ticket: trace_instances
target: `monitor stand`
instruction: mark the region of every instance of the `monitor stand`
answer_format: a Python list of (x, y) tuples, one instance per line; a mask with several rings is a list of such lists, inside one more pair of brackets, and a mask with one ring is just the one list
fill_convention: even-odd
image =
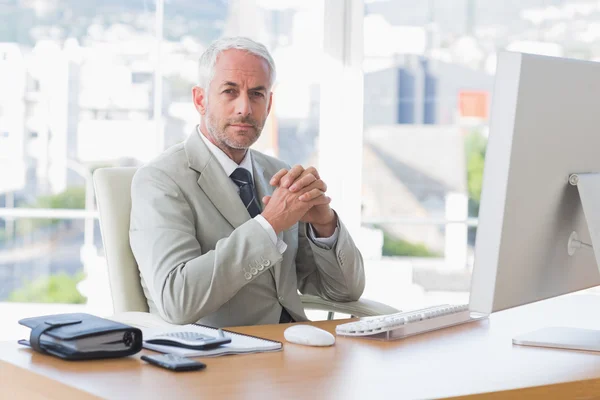
[[(600, 173), (584, 173), (582, 174), (572, 174), (569, 178), (569, 184), (577, 186), (592, 243), (588, 244), (580, 241), (577, 233), (572, 231), (567, 244), (567, 250), (570, 256), (582, 248), (593, 249), (597, 265), (600, 270), (600, 207), (596, 206), (600, 203)], [(524, 334), (513, 338), (513, 344), (531, 346), (590, 351), (600, 351), (600, 330), (585, 329), (568, 327), (549, 327)]]
[(597, 205), (600, 204), (600, 173), (586, 173), (584, 174), (572, 174), (569, 178), (569, 184), (577, 187), (582, 205), (592, 244), (586, 244), (579, 241), (576, 232), (572, 233), (568, 243), (568, 247), (569, 255), (573, 255), (578, 248), (582, 247), (593, 248), (594, 253), (597, 265), (600, 269), (600, 207)]

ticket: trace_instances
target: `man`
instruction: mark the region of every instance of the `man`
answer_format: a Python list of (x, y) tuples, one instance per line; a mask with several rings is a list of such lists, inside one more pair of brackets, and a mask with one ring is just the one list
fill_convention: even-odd
[(200, 83), (192, 90), (194, 104), (201, 117), (200, 124), (184, 143), (175, 146), (137, 171), (133, 180), (130, 243), (141, 272), (142, 284), (151, 311), (171, 323), (184, 324), (197, 322), (218, 327), (300, 321), (307, 321), (298, 293), (312, 294), (335, 301), (355, 301), (362, 295), (365, 282), (362, 258), (345, 227), (329, 205), (331, 199), (325, 195), (326, 187), (315, 168), (288, 167), (285, 163), (248, 148), (259, 138), (273, 101), (272, 87), (276, 72), (272, 58), (264, 46), (246, 38), (225, 38), (212, 43), (200, 58)]

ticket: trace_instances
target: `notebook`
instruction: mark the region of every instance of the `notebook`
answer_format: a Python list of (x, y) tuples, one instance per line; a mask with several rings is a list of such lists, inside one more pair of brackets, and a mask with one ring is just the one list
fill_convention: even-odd
[(48, 335), (42, 335), (41, 340), (41, 344), (46, 345), (61, 346), (74, 351), (85, 352), (108, 351), (120, 351), (128, 349), (129, 347), (123, 340), (123, 332), (117, 332), (110, 334), (106, 334), (102, 336), (96, 336), (79, 339), (72, 341), (67, 341), (59, 340)]
[(19, 340), (20, 344), (28, 346), (41, 353), (48, 353), (64, 359), (88, 359), (121, 357), (131, 355), (140, 351), (142, 347), (142, 333), (140, 329), (131, 326), (85, 313), (67, 313), (63, 314), (46, 315), (21, 319), (18, 323), (32, 329), (28, 340)]
[(145, 342), (158, 335), (170, 332), (187, 332), (192, 331), (211, 336), (218, 337), (218, 329), (198, 324), (192, 324), (174, 328), (142, 328), (144, 341), (142, 346), (147, 349), (163, 353), (168, 353), (180, 355), (186, 357), (212, 357), (233, 354), (240, 354), (278, 351), (282, 349), (282, 343), (249, 335), (232, 332), (222, 329), (224, 335), (232, 339), (231, 343), (225, 344), (215, 349), (203, 350), (196, 350), (173, 346), (155, 344)]

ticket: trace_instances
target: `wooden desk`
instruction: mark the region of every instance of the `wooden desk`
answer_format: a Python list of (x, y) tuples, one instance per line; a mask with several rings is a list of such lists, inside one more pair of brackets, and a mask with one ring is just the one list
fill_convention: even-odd
[[(532, 399), (589, 397), (600, 394), (600, 353), (513, 346), (512, 336), (546, 326), (573, 326), (600, 329), (600, 296), (578, 294), (566, 296), (496, 313), (487, 320), (446, 329), (394, 342), (338, 337), (335, 346), (328, 348), (314, 348), (284, 343), (284, 350), (280, 352), (203, 359), (209, 367), (203, 372), (173, 373), (141, 362), (138, 355), (124, 359), (83, 362), (69, 362), (38, 354), (13, 342), (0, 344), (0, 374), (0, 394), (9, 393), (29, 398), (41, 393), (51, 398), (119, 398), (162, 399), (197, 398), (316, 399), (437, 398), (513, 390), (509, 392), (474, 396), (478, 398), (523, 398)], [(285, 324), (238, 328), (234, 330), (282, 341)], [(339, 321), (325, 321), (314, 324), (333, 332)]]

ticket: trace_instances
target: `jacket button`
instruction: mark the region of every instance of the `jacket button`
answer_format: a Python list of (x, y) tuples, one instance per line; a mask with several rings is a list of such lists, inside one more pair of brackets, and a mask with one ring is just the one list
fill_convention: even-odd
[(259, 271), (263, 271), (265, 267), (261, 264), (257, 266), (257, 268)]
[(262, 262), (262, 266), (267, 267), (271, 265), (271, 261), (268, 259), (267, 259)]
[(278, 299), (280, 302), (283, 301), (283, 297), (281, 296), (279, 296)]
[(252, 275), (250, 273), (246, 272), (244, 275), (246, 280), (250, 280), (252, 279)]
[(251, 274), (253, 275), (257, 275), (258, 273), (258, 272), (257, 268), (251, 268)]

